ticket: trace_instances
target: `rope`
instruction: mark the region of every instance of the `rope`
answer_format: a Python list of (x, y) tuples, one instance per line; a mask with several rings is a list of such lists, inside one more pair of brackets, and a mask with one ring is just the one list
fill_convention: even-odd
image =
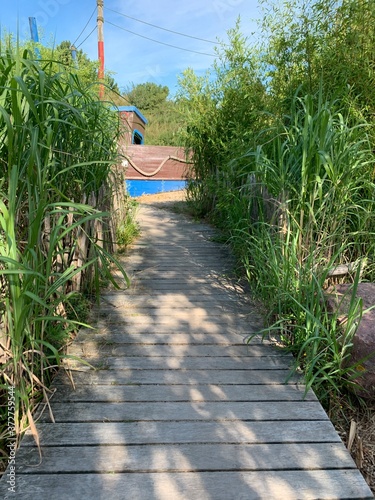
[(187, 164), (193, 164), (193, 162), (187, 161), (177, 157), (171, 156), (166, 157), (157, 168), (154, 172), (150, 173), (148, 173), (144, 171), (133, 162), (130, 158), (125, 155), (124, 155), (126, 160), (130, 163), (130, 164), (137, 172), (146, 177), (152, 177), (156, 175), (161, 169), (168, 160), (172, 160)]

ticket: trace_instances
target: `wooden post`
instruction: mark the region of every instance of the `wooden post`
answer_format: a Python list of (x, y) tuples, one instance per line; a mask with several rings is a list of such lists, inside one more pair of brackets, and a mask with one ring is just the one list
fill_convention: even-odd
[(104, 87), (103, 83), (104, 77), (104, 28), (103, 30), (104, 22), (104, 13), (103, 15), (104, 0), (97, 0), (97, 8), (98, 12), (97, 19), (98, 41), (98, 53), (99, 65), (98, 78), (100, 82), (99, 87), (99, 98), (102, 99), (104, 98)]

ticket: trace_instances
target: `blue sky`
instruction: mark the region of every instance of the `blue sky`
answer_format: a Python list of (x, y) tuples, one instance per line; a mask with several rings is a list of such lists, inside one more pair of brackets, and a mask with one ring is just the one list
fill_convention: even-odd
[[(184, 37), (143, 24), (120, 14), (123, 14), (169, 30), (212, 41), (225, 40), (227, 30), (234, 27), (237, 17), (241, 16), (242, 33), (251, 38), (258, 28), (254, 20), (260, 17), (258, 0), (160, 0), (104, 0), (105, 68), (114, 73), (114, 77), (122, 90), (130, 85), (149, 81), (170, 87), (172, 96), (176, 89), (177, 77), (186, 67), (192, 67), (199, 75), (212, 65), (214, 58), (204, 54), (213, 54), (213, 44), (192, 38)], [(21, 37), (29, 37), (28, 17), (35, 17), (42, 37), (41, 42), (48, 45), (57, 44), (64, 40), (72, 41), (92, 59), (97, 59), (96, 8), (96, 0), (2, 0), (0, 12), (0, 25), (9, 32), (20, 33)], [(172, 45), (192, 51), (180, 50), (150, 41), (125, 31), (123, 29)], [(76, 40), (88, 21), (87, 27), (76, 42)], [(93, 29), (93, 33), (84, 41)]]

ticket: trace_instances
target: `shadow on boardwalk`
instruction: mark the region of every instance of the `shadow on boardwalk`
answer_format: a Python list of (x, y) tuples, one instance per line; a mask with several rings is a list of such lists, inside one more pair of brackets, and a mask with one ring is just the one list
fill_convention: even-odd
[[(17, 457), (16, 483), (18, 498), (67, 499), (192, 500), (374, 498), (313, 393), (303, 398), (304, 387), (300, 380), (285, 382), (291, 360), (268, 342), (256, 337), (249, 346), (244, 343), (245, 338), (259, 330), (261, 323), (259, 312), (242, 289), (230, 276), (233, 263), (226, 247), (212, 241), (213, 230), (208, 226), (191, 222), (181, 216), (144, 205), (140, 215), (142, 236), (124, 258), (124, 266), (132, 277), (132, 287), (125, 291), (105, 291), (101, 307), (94, 312), (96, 330), (82, 330), (69, 352), (87, 360), (95, 369), (70, 361), (75, 386), (73, 390), (66, 375), (62, 371), (55, 381), (56, 393), (52, 401), (54, 424), (46, 411), (38, 423), (43, 454), (42, 464), (30, 435), (26, 436)], [(13, 498), (14, 494), (8, 492), (4, 477), (0, 484), (0, 498)]]

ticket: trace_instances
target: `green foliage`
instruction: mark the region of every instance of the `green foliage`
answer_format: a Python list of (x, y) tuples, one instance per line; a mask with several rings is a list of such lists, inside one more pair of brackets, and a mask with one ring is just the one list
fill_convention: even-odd
[(179, 82), (180, 86), (178, 97), (186, 118), (187, 124), (185, 147), (193, 151), (194, 170), (188, 193), (189, 198), (199, 205), (201, 214), (210, 212), (216, 204), (216, 182), (220, 176), (220, 182), (236, 182), (237, 174), (232, 165), (228, 167), (228, 162), (232, 157), (242, 155), (258, 132), (268, 121), (265, 112), (265, 88), (259, 77), (257, 53), (248, 47), (246, 38), (241, 35), (239, 21), (235, 28), (228, 32), (229, 41), (217, 49), (218, 58), (212, 70), (202, 77), (197, 77), (191, 69), (186, 70)]
[(125, 97), (128, 103), (137, 107), (146, 117), (148, 121), (145, 137), (145, 144), (158, 145), (166, 145), (177, 146), (181, 145), (180, 131), (185, 122), (184, 118), (179, 106), (175, 101), (168, 99), (169, 91), (167, 86), (158, 85), (152, 82), (147, 82), (143, 84), (134, 85), (125, 93)]
[[(218, 59), (207, 76), (199, 77), (188, 69), (180, 82), (179, 98), (188, 119), (184, 145), (193, 151), (194, 166), (188, 190), (188, 198), (196, 213), (207, 214), (221, 228), (231, 244), (253, 286), (269, 311), (267, 332), (278, 332), (289, 350), (295, 354), (296, 366), (303, 367), (308, 388), (312, 384), (322, 397), (354, 387), (358, 368), (350, 364), (350, 350), (361, 308), (353, 293), (348, 322), (340, 327), (336, 315), (327, 313), (323, 292), (327, 285), (329, 270), (340, 264), (356, 263), (358, 273), (347, 277), (357, 285), (360, 278), (370, 278), (375, 255), (374, 118), (373, 85), (366, 89), (366, 81), (372, 82), (375, 74), (373, 60), (374, 0), (336, 2), (291, 0), (283, 2), (263, 1), (266, 14), (262, 25), (264, 40), (260, 48), (249, 48), (237, 25), (229, 34), (229, 43), (218, 49)], [(368, 266), (359, 272), (365, 261)]]
[(185, 121), (184, 116), (177, 102), (167, 100), (164, 105), (154, 110), (150, 110), (147, 114), (148, 122), (145, 137), (145, 144), (172, 146), (182, 146), (181, 133), (185, 125)]
[(117, 243), (120, 247), (120, 251), (124, 251), (127, 246), (133, 242), (135, 238), (139, 236), (140, 232), (140, 228), (138, 223), (136, 219), (138, 204), (136, 200), (127, 197), (125, 204), (125, 219), (118, 225), (117, 232)]
[(339, 100), (352, 115), (353, 124), (360, 115), (372, 121), (375, 105), (374, 74), (375, 8), (375, 0), (345, 0), (341, 2), (334, 0), (312, 0), (308, 1), (294, 0), (280, 2), (270, 0), (263, 2), (265, 15), (262, 25), (265, 44), (261, 50), (264, 55), (267, 78), (274, 111), (286, 112), (298, 87), (304, 93), (315, 94), (321, 86), (326, 99)]
[[(1, 340), (5, 361), (2, 367), (1, 387), (4, 392), (9, 384), (15, 387), (16, 403), (15, 420), (17, 435), (22, 431), (37, 393), (41, 389), (45, 391), (50, 367), (60, 363), (63, 354), (59, 351), (70, 330), (83, 321), (65, 312), (74, 308), (72, 285), (79, 272), (85, 275), (87, 287), (95, 289), (101, 275), (110, 276), (110, 266), (115, 260), (108, 252), (103, 241), (89, 236), (88, 229), (105, 220), (109, 215), (85, 203), (90, 197), (98, 197), (107, 181), (111, 165), (117, 158), (118, 119), (114, 113), (85, 90), (78, 76), (67, 72), (55, 72), (55, 61), (33, 61), (33, 55), (25, 50), (22, 55), (10, 48), (0, 58), (0, 270), (2, 300), (5, 305), (0, 318)], [(76, 248), (83, 233), (88, 235), (90, 254), (87, 261), (78, 267), (74, 259)]]
[(165, 103), (169, 94), (169, 90), (167, 86), (158, 85), (152, 82), (147, 82), (143, 84), (134, 85), (126, 91), (126, 96), (130, 104), (136, 106), (142, 113), (146, 113), (151, 110), (155, 110), (163, 106)]
[[(258, 285), (258, 289), (280, 331), (292, 331), (285, 338), (299, 361), (303, 350), (308, 360), (312, 351), (306, 351), (306, 345), (322, 342), (324, 355), (320, 354), (320, 374), (326, 376), (323, 363), (332, 363), (330, 356), (335, 355), (336, 362), (344, 365), (337, 349), (344, 349), (348, 355), (347, 346), (335, 343), (339, 329), (333, 327), (334, 322), (324, 309), (322, 292), (330, 269), (338, 264), (362, 260), (374, 254), (375, 203), (374, 186), (369, 173), (373, 167), (372, 153), (364, 127), (350, 127), (339, 112), (331, 112), (335, 108), (326, 101), (315, 107), (313, 98), (309, 96), (302, 99), (297, 98), (287, 121), (289, 125), (276, 132), (272, 142), (249, 154), (251, 164), (242, 172), (248, 179), (241, 192), (248, 200), (247, 207), (253, 218), (240, 233), (230, 231), (238, 246), (246, 245), (248, 276)], [(352, 340), (345, 331), (339, 338)], [(315, 372), (314, 383), (318, 382)], [(338, 386), (337, 379), (332, 382)]]

